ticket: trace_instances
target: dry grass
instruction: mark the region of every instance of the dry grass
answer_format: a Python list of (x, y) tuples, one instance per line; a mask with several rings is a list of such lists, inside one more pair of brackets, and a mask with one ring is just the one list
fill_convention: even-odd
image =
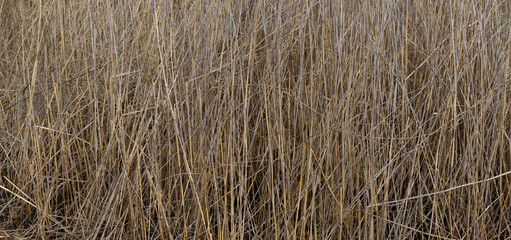
[(70, 1), (0, 0), (0, 237), (34, 239), (503, 239), (511, 237), (511, 23), (510, 2), (505, 0), (483, 1), (339, 1), (335, 0), (145, 1)]

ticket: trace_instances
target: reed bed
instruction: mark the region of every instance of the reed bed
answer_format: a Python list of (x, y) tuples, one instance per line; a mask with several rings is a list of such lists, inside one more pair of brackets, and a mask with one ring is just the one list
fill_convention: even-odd
[(114, 1), (0, 0), (0, 237), (11, 239), (509, 239), (511, 235), (511, 1), (502, 0), (421, 1), (259, 0), (219, 1), (196, 0), (170, 1)]

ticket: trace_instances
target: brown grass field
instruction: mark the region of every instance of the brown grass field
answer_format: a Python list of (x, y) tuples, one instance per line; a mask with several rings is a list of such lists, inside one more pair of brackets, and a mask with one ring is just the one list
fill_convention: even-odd
[(371, 239), (511, 239), (511, 2), (507, 0), (344, 1), (340, 0), (144, 0), (79, 0), (0, 0), (0, 239)]

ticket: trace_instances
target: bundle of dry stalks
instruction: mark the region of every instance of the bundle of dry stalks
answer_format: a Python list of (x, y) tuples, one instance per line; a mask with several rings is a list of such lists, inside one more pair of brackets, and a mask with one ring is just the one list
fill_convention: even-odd
[(114, 1), (0, 0), (0, 238), (51, 239), (490, 239), (511, 237), (511, 22), (510, 0), (417, 1), (261, 0), (218, 1), (195, 0), (173, 1)]

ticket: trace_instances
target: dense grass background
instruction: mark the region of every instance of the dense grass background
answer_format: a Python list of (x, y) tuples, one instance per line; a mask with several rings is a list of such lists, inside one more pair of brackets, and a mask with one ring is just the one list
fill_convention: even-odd
[(259, 0), (220, 1), (202, 0), (166, 1), (120, 1), (0, 0), (0, 237), (35, 239), (419, 239), (503, 239), (511, 237), (511, 23), (510, 0), (417, 1)]

